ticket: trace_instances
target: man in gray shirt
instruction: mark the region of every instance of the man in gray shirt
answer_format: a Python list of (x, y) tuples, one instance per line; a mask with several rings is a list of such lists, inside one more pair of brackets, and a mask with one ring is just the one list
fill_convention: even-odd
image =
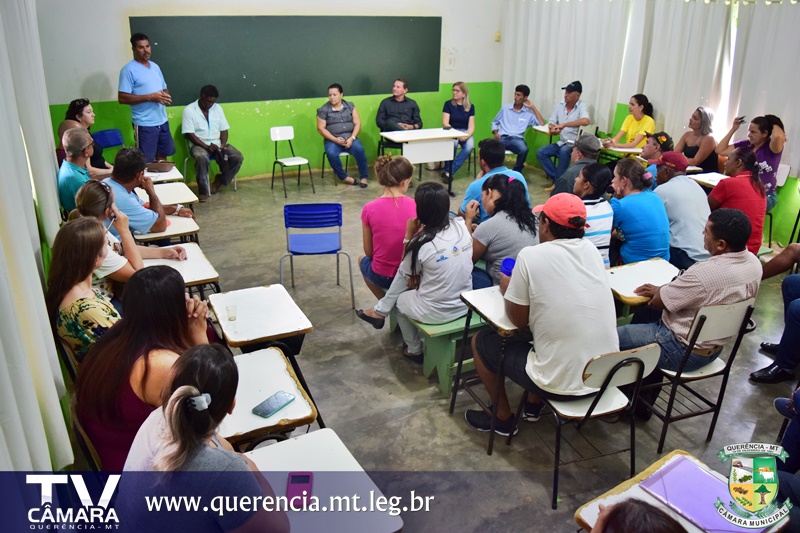
[(584, 134), (577, 139), (572, 149), (571, 156), (572, 164), (556, 182), (550, 196), (565, 192), (569, 193), (573, 192), (575, 182), (582, 168), (592, 163), (596, 163), (602, 147), (599, 139), (592, 135)]

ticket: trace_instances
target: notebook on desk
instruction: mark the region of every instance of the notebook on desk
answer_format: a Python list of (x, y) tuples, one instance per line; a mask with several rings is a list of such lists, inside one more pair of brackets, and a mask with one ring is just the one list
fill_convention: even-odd
[(727, 521), (718, 514), (714, 505), (718, 498), (727, 504), (731, 499), (726, 481), (718, 478), (687, 457), (682, 455), (639, 484), (641, 488), (694, 524), (702, 530), (713, 533), (734, 533), (743, 532), (760, 533), (766, 529), (750, 529), (739, 527)]

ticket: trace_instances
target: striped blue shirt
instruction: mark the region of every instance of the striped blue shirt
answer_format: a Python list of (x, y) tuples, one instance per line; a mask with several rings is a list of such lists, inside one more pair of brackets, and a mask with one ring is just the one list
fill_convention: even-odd
[(602, 198), (592, 199), (583, 198), (587, 213), (587, 226), (584, 236), (592, 242), (600, 252), (603, 258), (605, 268), (609, 268), (610, 264), (609, 257), (609, 250), (613, 221), (613, 212), (610, 204)]

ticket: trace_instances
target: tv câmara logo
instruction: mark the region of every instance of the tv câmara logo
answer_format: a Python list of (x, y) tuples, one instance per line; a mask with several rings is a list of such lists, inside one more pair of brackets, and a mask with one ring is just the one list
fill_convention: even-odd
[[(77, 529), (88, 530), (97, 529), (102, 530), (115, 529), (119, 527), (119, 520), (113, 507), (109, 505), (120, 479), (118, 474), (109, 476), (97, 503), (93, 502), (82, 476), (74, 474), (30, 474), (25, 476), (27, 485), (41, 485), (41, 501), (40, 506), (29, 509), (27, 517), (32, 529), (38, 524), (41, 529)], [(63, 507), (53, 505), (54, 495), (54, 485), (70, 483), (70, 480), (81, 503), (80, 507)]]
[(773, 525), (787, 516), (793, 505), (787, 500), (780, 509), (776, 500), (778, 489), (777, 463), (776, 457), (783, 461), (789, 456), (780, 445), (761, 443), (741, 443), (726, 446), (716, 454), (722, 462), (731, 461), (728, 479), (728, 488), (731, 498), (728, 509), (718, 497), (715, 504), (718, 514), (731, 523), (746, 528), (762, 528)]

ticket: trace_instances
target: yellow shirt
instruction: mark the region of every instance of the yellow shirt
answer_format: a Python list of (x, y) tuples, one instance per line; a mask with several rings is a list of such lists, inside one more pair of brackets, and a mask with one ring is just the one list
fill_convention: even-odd
[(620, 130), (626, 133), (626, 143), (630, 143), (639, 135), (643, 136), (642, 140), (636, 145), (636, 148), (642, 148), (646, 142), (645, 133), (655, 133), (655, 124), (653, 118), (645, 114), (640, 121), (636, 121), (633, 115), (629, 114), (624, 121)]

